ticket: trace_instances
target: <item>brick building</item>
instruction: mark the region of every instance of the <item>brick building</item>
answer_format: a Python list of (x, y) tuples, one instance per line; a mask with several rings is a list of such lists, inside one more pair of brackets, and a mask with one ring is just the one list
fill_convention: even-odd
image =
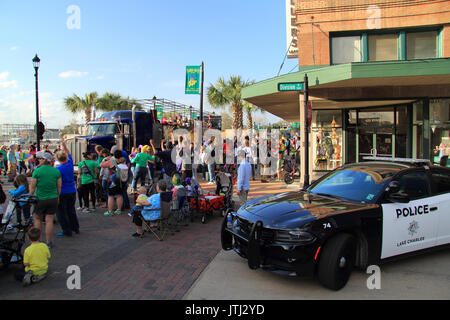
[(303, 93), (298, 91), (278, 91), (278, 83), (302, 82), (307, 75), (312, 114), (309, 150), (309, 162), (310, 176), (316, 177), (342, 164), (362, 161), (366, 155), (425, 158), (438, 162), (441, 155), (450, 155), (450, 0), (374, 0), (336, 0), (330, 1), (308, 0), (297, 0), (295, 4), (295, 19), (297, 30), (297, 46), (299, 71), (259, 82), (242, 90), (244, 99), (288, 121), (300, 121), (303, 131), (306, 115)]

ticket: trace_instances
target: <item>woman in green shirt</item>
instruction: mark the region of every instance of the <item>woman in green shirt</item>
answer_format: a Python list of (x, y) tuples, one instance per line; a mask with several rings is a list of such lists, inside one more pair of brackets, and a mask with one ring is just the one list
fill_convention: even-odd
[(131, 163), (135, 163), (136, 167), (133, 178), (131, 189), (132, 192), (135, 192), (138, 180), (139, 178), (141, 182), (141, 186), (145, 185), (145, 181), (147, 174), (148, 170), (147, 166), (148, 162), (155, 163), (155, 157), (150, 153), (152, 152), (150, 147), (146, 145), (143, 147), (141, 152), (136, 155), (131, 161)]
[(52, 247), (52, 238), (54, 226), (54, 216), (58, 207), (58, 201), (61, 190), (62, 180), (60, 172), (52, 166), (53, 157), (51, 153), (41, 151), (36, 153), (36, 160), (38, 161), (39, 167), (34, 170), (32, 176), (30, 186), (30, 193), (32, 194), (36, 193), (39, 202), (36, 205), (34, 216), (34, 226), (40, 230), (42, 229), (42, 222), (45, 218), (45, 226), (46, 242), (49, 247)]
[[(92, 155), (89, 151), (83, 154), (85, 160), (78, 163), (78, 175), (77, 184), (81, 185), (80, 190), (83, 197), (83, 201), (85, 206), (82, 211), (83, 213), (87, 213), (95, 210), (96, 199), (95, 192), (95, 181), (98, 179), (99, 169), (100, 168), (96, 160), (92, 160)], [(89, 198), (92, 203), (92, 209), (89, 208)]]

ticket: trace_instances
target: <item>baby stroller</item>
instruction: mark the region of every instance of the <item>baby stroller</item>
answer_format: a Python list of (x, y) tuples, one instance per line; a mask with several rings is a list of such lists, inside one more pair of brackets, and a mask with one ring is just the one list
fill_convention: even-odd
[(285, 172), (284, 176), (284, 180), (286, 184), (291, 184), (293, 183), (295, 178), (299, 178), (300, 176), (299, 167), (298, 169), (295, 165), (295, 156), (292, 156), (288, 155), (284, 157), (283, 162), (283, 169)]
[(29, 227), (33, 224), (32, 215), (23, 223), (13, 223), (13, 220), (17, 212), (17, 207), (22, 203), (37, 204), (37, 197), (30, 194), (25, 194), (11, 199), (1, 221), (0, 228), (0, 269), (8, 267), (9, 264), (16, 263), (22, 263), (23, 261), (22, 248), (25, 242), (26, 233)]
[(214, 194), (210, 193), (206, 194), (202, 194), (199, 186), (197, 185), (193, 187), (194, 196), (189, 197), (189, 203), (191, 211), (191, 221), (195, 220), (194, 219), (194, 215), (199, 214), (201, 215), (201, 222), (205, 224), (207, 215), (212, 216), (214, 212), (221, 212), (222, 217), (231, 205), (231, 201), (233, 185), (232, 184), (231, 178), (228, 174), (220, 173), (216, 174), (216, 193)]

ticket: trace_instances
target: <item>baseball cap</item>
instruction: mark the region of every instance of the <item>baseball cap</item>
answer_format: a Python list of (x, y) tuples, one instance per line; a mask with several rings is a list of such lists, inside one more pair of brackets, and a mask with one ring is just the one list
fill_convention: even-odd
[(53, 160), (53, 156), (50, 153), (46, 152), (44, 152), (40, 151), (36, 153), (36, 158), (39, 159), (37, 158), (45, 159), (47, 161), (51, 162)]

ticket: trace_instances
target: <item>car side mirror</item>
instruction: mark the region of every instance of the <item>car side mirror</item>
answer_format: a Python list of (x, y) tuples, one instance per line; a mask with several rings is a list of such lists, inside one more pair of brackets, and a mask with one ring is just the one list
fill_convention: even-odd
[(392, 193), (398, 193), (398, 192), (400, 189), (400, 183), (399, 185), (398, 181), (391, 181), (386, 189), (387, 192)]
[(408, 195), (409, 194), (401, 193), (389, 193), (388, 198), (390, 200), (394, 202), (403, 203), (407, 203), (411, 200), (410, 199)]

